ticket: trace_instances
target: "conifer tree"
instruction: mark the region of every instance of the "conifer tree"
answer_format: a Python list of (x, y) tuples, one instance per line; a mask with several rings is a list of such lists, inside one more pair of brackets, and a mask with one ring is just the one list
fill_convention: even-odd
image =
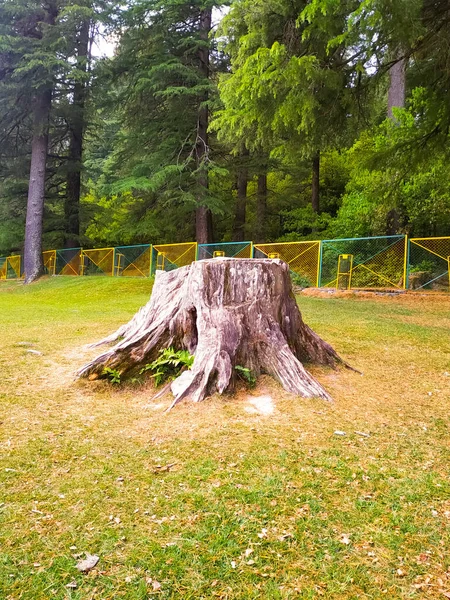
[(215, 1), (195, 0), (189, 4), (178, 0), (146, 0), (132, 5), (124, 16), (124, 32), (115, 57), (105, 69), (105, 82), (110, 91), (109, 100), (113, 106), (120, 105), (118, 117), (122, 124), (116, 138), (115, 148), (108, 160), (108, 174), (103, 180), (106, 186), (98, 193), (109, 195), (117, 194), (127, 203), (131, 193), (138, 203), (142, 201), (154, 216), (161, 209), (166, 217), (170, 208), (173, 215), (177, 210), (181, 224), (178, 233), (189, 239), (195, 236), (198, 242), (207, 242), (212, 240), (212, 220), (211, 209), (217, 210), (220, 205), (210, 188), (210, 171), (215, 168), (213, 140), (208, 131), (210, 110), (217, 98), (215, 72), (221, 65), (211, 37), (213, 7), (219, 4)]

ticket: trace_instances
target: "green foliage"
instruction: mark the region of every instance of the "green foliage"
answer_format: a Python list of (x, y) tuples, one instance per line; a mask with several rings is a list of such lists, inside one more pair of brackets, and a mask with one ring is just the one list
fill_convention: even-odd
[[(450, 227), (450, 164), (449, 150), (450, 26), (445, 2), (419, 0), (234, 0), (215, 33), (205, 39), (200, 24), (202, 9), (222, 6), (219, 1), (133, 0), (125, 5), (107, 0), (60, 0), (44, 5), (36, 0), (5, 0), (0, 3), (0, 256), (22, 251), (33, 120), (33, 99), (42, 86), (54, 87), (47, 166), (44, 247), (62, 247), (66, 240), (65, 206), (68, 173), (82, 166), (81, 244), (87, 246), (176, 242), (194, 238), (193, 214), (200, 200), (215, 213), (215, 241), (232, 241), (238, 201), (237, 178), (245, 170), (248, 178), (244, 233), (249, 240), (259, 235), (257, 177), (266, 174), (268, 185), (263, 241), (363, 236), (402, 233), (418, 236), (446, 235)], [(99, 24), (117, 40), (114, 57), (85, 61), (77, 58), (81, 25), (87, 21)], [(83, 82), (87, 86), (83, 165), (70, 162), (70, 128), (77, 116), (72, 104), (74, 85)], [(393, 109), (394, 118), (385, 119), (391, 66), (404, 57), (406, 73), (406, 104)], [(312, 158), (320, 153), (320, 212), (311, 211)], [(204, 155), (197, 135), (199, 114), (207, 108), (212, 121)], [(198, 50), (210, 49), (209, 73), (206, 77)]]
[(195, 357), (186, 350), (175, 351), (173, 347), (160, 350), (160, 356), (151, 363), (147, 364), (140, 370), (140, 374), (148, 373), (148, 372), (152, 373), (151, 377), (155, 379), (155, 385), (158, 386), (163, 383), (175, 379), (184, 369), (191, 369)]
[(292, 284), (303, 288), (311, 287), (312, 284), (309, 278), (299, 273), (295, 272), (291, 270), (290, 272), (290, 276)]
[(105, 367), (102, 374), (107, 377), (111, 384), (115, 385), (119, 385), (121, 382), (121, 372), (116, 369), (112, 369), (108, 367)]
[(257, 380), (251, 370), (247, 368), (237, 364), (234, 368), (239, 378), (246, 383), (249, 388), (253, 388), (256, 386)]
[(424, 272), (433, 273), (435, 269), (435, 264), (431, 261), (426, 259), (410, 267), (409, 271), (410, 273), (419, 272)]

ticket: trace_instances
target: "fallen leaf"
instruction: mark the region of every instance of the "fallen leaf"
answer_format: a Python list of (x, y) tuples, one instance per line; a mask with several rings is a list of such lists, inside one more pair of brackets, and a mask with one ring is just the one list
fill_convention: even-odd
[(340, 540), (339, 541), (343, 544), (348, 545), (352, 542), (351, 541), (348, 534), (341, 534)]
[(153, 580), (151, 584), (154, 591), (157, 591), (161, 589), (161, 584), (157, 580)]
[(257, 534), (258, 538), (262, 539), (267, 537), (267, 530), (266, 528), (262, 528), (261, 532)]
[(86, 559), (82, 561), (79, 562), (76, 566), (77, 569), (81, 572), (86, 573), (93, 569), (96, 566), (100, 559), (97, 555), (90, 555), (89, 553), (85, 553), (86, 555)]
[(158, 465), (153, 469), (153, 473), (157, 474), (158, 473), (171, 471), (169, 470), (177, 464), (178, 463), (168, 463), (170, 464), (162, 465)]

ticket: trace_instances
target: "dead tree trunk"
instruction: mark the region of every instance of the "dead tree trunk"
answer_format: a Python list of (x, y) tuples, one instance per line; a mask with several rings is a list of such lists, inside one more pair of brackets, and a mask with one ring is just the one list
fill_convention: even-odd
[(304, 323), (292, 292), (288, 265), (280, 260), (220, 258), (200, 261), (171, 272), (158, 272), (150, 301), (133, 318), (130, 322), (96, 345), (118, 342), (80, 370), (79, 376), (94, 379), (104, 376), (105, 367), (118, 370), (122, 375), (131, 374), (156, 358), (161, 349), (169, 347), (187, 350), (196, 356), (191, 370), (177, 380), (177, 392), (173, 405), (186, 397), (199, 402), (209, 395), (233, 390), (236, 378), (235, 366), (247, 367), (256, 376), (264, 372), (279, 380), (285, 390), (306, 397), (330, 398), (327, 392), (305, 369), (302, 363), (315, 363), (334, 367), (341, 360), (331, 346), (325, 342)]

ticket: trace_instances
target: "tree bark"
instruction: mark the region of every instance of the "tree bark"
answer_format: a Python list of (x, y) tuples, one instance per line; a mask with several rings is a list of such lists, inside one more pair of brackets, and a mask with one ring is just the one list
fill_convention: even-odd
[[(201, 96), (198, 116), (196, 150), (197, 188), (196, 232), (196, 239), (198, 243), (210, 243), (213, 241), (212, 220), (212, 214), (209, 208), (205, 205), (205, 201), (208, 191), (208, 170), (207, 163), (209, 151), (208, 140), (209, 111), (207, 105), (208, 97), (208, 93), (206, 92)], [(210, 73), (210, 53), (208, 40), (212, 25), (212, 9), (208, 8), (201, 11), (200, 16), (200, 39), (201, 43), (198, 53), (200, 65), (200, 71), (205, 79), (209, 79)]]
[[(85, 125), (86, 82), (78, 78), (73, 87), (73, 100), (71, 109), (69, 158), (65, 204), (65, 248), (72, 248), (80, 245), (80, 213), (81, 178), (83, 145), (83, 140)], [(85, 20), (82, 24), (80, 29), (77, 52), (77, 67), (79, 71), (87, 72), (88, 65), (90, 20)]]
[(42, 253), (42, 239), (45, 190), (46, 166), (48, 150), (49, 128), (49, 120), (52, 98), (52, 90), (47, 87), (36, 93), (34, 104), (34, 117), (30, 172), (25, 231), (24, 260), (24, 266), (25, 284), (30, 283), (42, 276), (44, 272)]
[(401, 52), (398, 50), (397, 55), (398, 59), (389, 70), (390, 82), (388, 93), (388, 103), (387, 114), (390, 119), (395, 119), (393, 112), (393, 108), (398, 107), (402, 109), (405, 105), (406, 75), (406, 60), (401, 57)]
[[(388, 103), (387, 114), (388, 118), (395, 122), (396, 120), (392, 110), (395, 108), (404, 108), (405, 104), (406, 84), (406, 61), (402, 56), (401, 50), (397, 49), (396, 55), (397, 59), (389, 71), (390, 83), (388, 93)], [(400, 216), (398, 208), (392, 208), (387, 215), (386, 224), (386, 235), (392, 235), (398, 233), (400, 226)]]
[(267, 238), (266, 234), (267, 228), (267, 196), (268, 192), (267, 179), (267, 172), (266, 170), (258, 175), (257, 184), (257, 194), (256, 215), (256, 219), (255, 242), (260, 243), (265, 242)]
[(244, 149), (240, 155), (240, 159), (241, 163), (238, 169), (236, 186), (237, 190), (237, 195), (234, 218), (232, 239), (236, 241), (244, 241), (245, 239), (246, 211), (248, 179), (248, 161), (249, 153), (247, 149)]
[(320, 213), (320, 153), (318, 152), (313, 156), (312, 167), (312, 193), (311, 200), (312, 210), (316, 213)]
[(288, 265), (280, 260), (220, 258), (200, 261), (168, 273), (158, 272), (151, 299), (133, 318), (130, 322), (96, 345), (119, 342), (81, 369), (78, 376), (94, 379), (104, 376), (105, 368), (117, 369), (123, 376), (135, 372), (154, 359), (163, 348), (173, 347), (177, 350), (185, 349), (196, 356), (191, 370), (177, 379), (176, 393), (173, 405), (186, 397), (198, 402), (211, 394), (234, 390), (237, 366), (248, 368), (256, 376), (265, 372), (279, 380), (285, 390), (306, 397), (319, 397), (329, 400), (330, 396), (324, 389), (304, 368), (302, 362), (310, 362), (333, 367), (342, 362), (334, 350), (304, 323), (292, 292)]

